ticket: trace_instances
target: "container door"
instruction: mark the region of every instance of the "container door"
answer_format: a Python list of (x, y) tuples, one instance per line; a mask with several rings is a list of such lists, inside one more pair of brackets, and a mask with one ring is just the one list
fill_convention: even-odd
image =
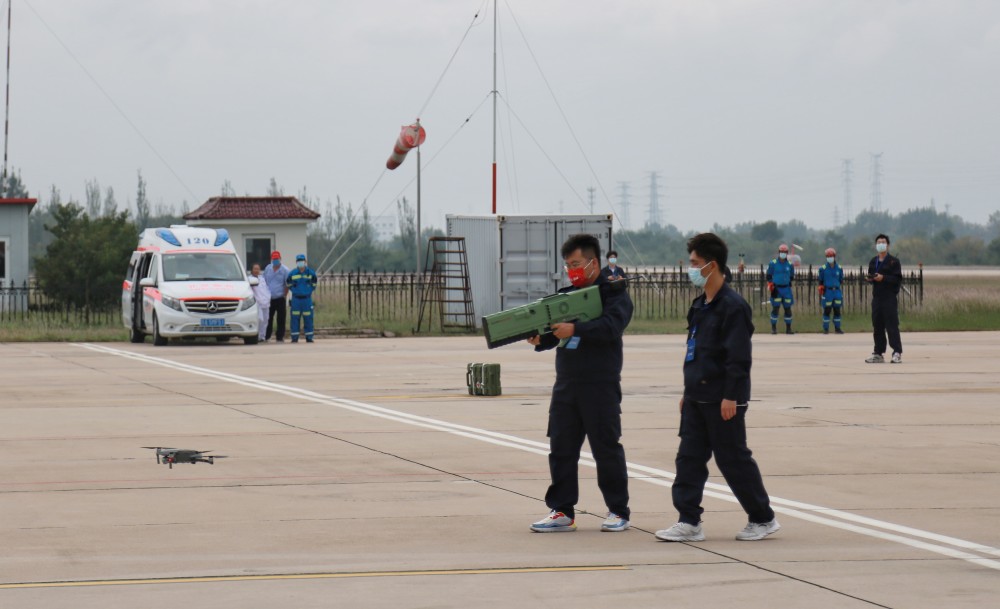
[(558, 284), (553, 276), (552, 267), (552, 260), (559, 257), (559, 245), (554, 240), (554, 221), (548, 218), (538, 217), (515, 217), (507, 216), (501, 226), (501, 308), (505, 310), (532, 302), (555, 292)]

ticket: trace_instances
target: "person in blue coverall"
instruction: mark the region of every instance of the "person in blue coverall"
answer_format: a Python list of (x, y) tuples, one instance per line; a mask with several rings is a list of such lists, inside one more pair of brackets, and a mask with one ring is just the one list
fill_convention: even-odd
[(822, 325), (824, 334), (828, 334), (832, 310), (833, 316), (833, 321), (836, 334), (843, 334), (841, 327), (841, 311), (843, 302), (842, 287), (844, 274), (843, 269), (837, 262), (835, 249), (831, 247), (825, 250), (826, 262), (818, 271), (818, 291), (823, 307)]
[(312, 295), (315, 290), (318, 280), (317, 274), (307, 266), (305, 255), (299, 253), (296, 257), (296, 268), (289, 273), (286, 282), (291, 294), (291, 342), (298, 342), (300, 331), (300, 321), (304, 323), (304, 330), (306, 341), (312, 343), (314, 339), (314, 310)]
[(550, 511), (549, 515), (531, 525), (531, 531), (542, 533), (576, 531), (575, 506), (579, 499), (578, 465), (584, 440), (588, 439), (597, 470), (597, 482), (609, 512), (601, 526), (601, 531), (618, 532), (628, 530), (630, 517), (627, 464), (622, 444), (621, 375), (623, 363), (623, 334), (632, 317), (633, 305), (625, 281), (610, 281), (600, 271), (600, 243), (593, 235), (577, 234), (568, 238), (561, 250), (571, 287), (560, 289), (560, 294), (597, 285), (602, 304), (602, 315), (590, 321), (552, 323), (551, 332), (531, 337), (526, 341), (539, 352), (555, 348), (556, 378), (549, 407), (547, 432), (550, 442), (549, 463), (551, 482), (545, 495), (545, 502)]
[(788, 260), (789, 247), (785, 244), (780, 244), (778, 252), (778, 258), (771, 260), (766, 271), (767, 286), (769, 291), (772, 308), (770, 319), (771, 323), (771, 334), (777, 334), (778, 309), (784, 306), (784, 319), (786, 327), (786, 334), (795, 334), (792, 330), (792, 307), (794, 300), (791, 285), (794, 278), (794, 267)]

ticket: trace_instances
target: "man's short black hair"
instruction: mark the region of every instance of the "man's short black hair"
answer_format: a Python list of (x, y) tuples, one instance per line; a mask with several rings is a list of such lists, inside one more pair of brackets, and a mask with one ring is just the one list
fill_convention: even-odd
[(715, 261), (719, 267), (725, 269), (727, 264), (728, 254), (728, 248), (725, 242), (719, 237), (712, 233), (701, 233), (688, 240), (687, 245), (687, 251), (689, 254), (693, 252), (703, 259), (707, 262)]
[(891, 242), (888, 236), (884, 234), (880, 234), (876, 237), (875, 242), (877, 243), (879, 239), (885, 239), (887, 245), (891, 244)]
[(601, 255), (600, 248), (600, 244), (597, 238), (589, 234), (577, 234), (569, 237), (563, 245), (560, 251), (564, 260), (579, 249), (584, 256), (589, 258), (600, 259)]
[(607, 256), (608, 258), (613, 257), (617, 257), (618, 253), (614, 250), (609, 250), (607, 254)]

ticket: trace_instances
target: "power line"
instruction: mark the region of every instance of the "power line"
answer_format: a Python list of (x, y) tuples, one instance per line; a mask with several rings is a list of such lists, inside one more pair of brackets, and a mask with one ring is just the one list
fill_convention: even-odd
[(27, 0), (23, 0), (25, 5), (31, 10), (42, 24), (111, 104), (160, 161), (169, 171), (180, 185), (191, 195), (195, 201), (198, 197), (194, 192), (181, 178), (171, 165), (152, 143), (104, 88), (100, 83), (57, 34)]
[(630, 182), (625, 181), (618, 182), (620, 191), (619, 196), (620, 201), (619, 204), (620, 215), (619, 222), (621, 226), (624, 230), (630, 230), (631, 222), (630, 224), (629, 209), (630, 204), (629, 193)]

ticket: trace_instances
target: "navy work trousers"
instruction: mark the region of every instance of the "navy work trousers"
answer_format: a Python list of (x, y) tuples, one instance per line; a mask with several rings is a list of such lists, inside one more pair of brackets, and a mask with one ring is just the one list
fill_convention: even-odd
[(680, 443), (676, 459), (676, 476), (672, 486), (673, 504), (678, 511), (680, 522), (696, 525), (701, 521), (703, 491), (709, 475), (707, 464), (713, 453), (717, 465), (733, 493), (752, 522), (757, 523), (770, 522), (774, 517), (758, 466), (747, 446), (745, 420), (747, 407), (738, 407), (736, 415), (728, 421), (722, 420), (720, 403), (707, 403), (684, 399), (679, 433)]
[(551, 482), (545, 497), (546, 506), (575, 518), (575, 506), (579, 498), (578, 466), (583, 440), (587, 438), (597, 466), (597, 482), (609, 510), (626, 519), (630, 518), (627, 469), (624, 448), (619, 442), (621, 435), (621, 383), (609, 381), (588, 383), (556, 383), (553, 389), (549, 412), (548, 435), (550, 442), (549, 462)]
[[(265, 340), (269, 340), (273, 333), (279, 341), (284, 339), (286, 327), (286, 300), (283, 296), (278, 298), (272, 298), (270, 302), (270, 306), (268, 323), (266, 331)], [(275, 325), (275, 315), (278, 319)]]
[(899, 331), (898, 308), (898, 301), (895, 293), (872, 298), (872, 317), (874, 344), (874, 353), (885, 354), (888, 335), (888, 344), (895, 352), (902, 353), (903, 350)]

